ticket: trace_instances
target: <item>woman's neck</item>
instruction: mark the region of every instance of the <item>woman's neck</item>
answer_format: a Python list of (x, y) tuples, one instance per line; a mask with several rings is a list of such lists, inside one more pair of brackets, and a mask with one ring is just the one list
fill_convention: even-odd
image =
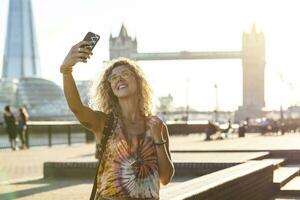
[(138, 120), (142, 117), (142, 113), (141, 115), (138, 105), (138, 98), (134, 96), (131, 97), (122, 99), (119, 99), (119, 103), (122, 113), (122, 117), (126, 120), (131, 121), (129, 122), (134, 122)]

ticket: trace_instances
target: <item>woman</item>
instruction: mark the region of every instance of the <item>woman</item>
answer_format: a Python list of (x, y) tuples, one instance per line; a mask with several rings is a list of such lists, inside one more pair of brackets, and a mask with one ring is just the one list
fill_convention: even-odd
[(21, 149), (26, 149), (27, 147), (26, 135), (27, 127), (27, 123), (29, 116), (27, 112), (25, 107), (21, 107), (22, 108), (19, 108), (18, 125), (18, 130), (19, 136), (21, 140)]
[(150, 91), (148, 83), (144, 78), (140, 69), (135, 62), (122, 58), (112, 61), (108, 66), (99, 82), (93, 99), (99, 111), (95, 111), (88, 107), (82, 104), (72, 74), (72, 69), (75, 64), (79, 62), (86, 63), (92, 54), (90, 49), (83, 47), (89, 45), (89, 42), (82, 41), (72, 47), (65, 59), (60, 69), (63, 74), (63, 79), (64, 91), (69, 107), (81, 124), (90, 129), (95, 135), (97, 143), (100, 143), (106, 121), (106, 116), (112, 112), (117, 122), (112, 135), (108, 140), (106, 149), (97, 176), (97, 190), (95, 199), (159, 199), (159, 193), (160, 183), (164, 185), (169, 183), (174, 173), (174, 167), (170, 157), (169, 146), (169, 137), (166, 125), (156, 116), (151, 116), (150, 105)]

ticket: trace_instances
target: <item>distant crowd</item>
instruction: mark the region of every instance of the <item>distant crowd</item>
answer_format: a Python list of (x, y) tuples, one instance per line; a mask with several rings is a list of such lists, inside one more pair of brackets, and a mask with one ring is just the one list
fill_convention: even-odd
[(237, 132), (239, 137), (245, 137), (246, 132), (250, 133), (251, 132), (260, 133), (263, 135), (269, 134), (276, 135), (283, 135), (288, 132), (293, 133), (299, 131), (300, 127), (300, 119), (284, 119), (282, 118), (277, 120), (265, 118), (261, 118), (263, 119), (259, 119), (259, 123), (253, 123), (255, 124), (249, 123), (249, 119), (240, 122), (237, 130), (234, 130), (232, 127), (230, 120), (229, 120), (227, 124), (227, 128), (224, 129), (220, 128), (218, 124), (212, 121), (209, 121), (205, 133), (206, 131), (206, 139), (204, 140), (212, 140), (212, 135), (216, 139), (223, 139), (227, 138), (229, 134), (233, 132)]

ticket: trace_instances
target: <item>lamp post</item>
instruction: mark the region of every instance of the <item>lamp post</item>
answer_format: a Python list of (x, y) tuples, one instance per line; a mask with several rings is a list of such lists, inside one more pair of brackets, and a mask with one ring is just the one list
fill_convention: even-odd
[(188, 123), (189, 117), (189, 79), (187, 79), (186, 84), (186, 123)]
[(219, 119), (218, 112), (218, 87), (217, 83), (214, 84), (215, 92), (215, 120), (217, 123)]

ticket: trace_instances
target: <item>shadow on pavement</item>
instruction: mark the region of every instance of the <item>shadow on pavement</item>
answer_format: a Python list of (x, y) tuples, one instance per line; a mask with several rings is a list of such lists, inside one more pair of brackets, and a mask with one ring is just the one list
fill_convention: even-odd
[[(40, 193), (52, 191), (57, 189), (61, 189), (67, 187), (69, 187), (81, 184), (92, 184), (93, 180), (85, 179), (55, 179), (45, 178), (47, 179), (42, 178), (42, 179), (33, 180), (29, 181), (18, 182), (16, 183), (10, 184), (9, 183), (10, 187), (14, 187), (18, 188), (20, 186), (24, 185), (28, 185), (29, 188), (17, 190), (6, 192), (1, 194), (1, 189), (0, 192), (0, 199), (3, 200), (11, 200), (13, 199), (25, 197)], [(36, 186), (39, 185), (41, 186)]]
[[(74, 158), (78, 158), (89, 157), (94, 158), (95, 154), (96, 153), (90, 153), (88, 154), (84, 154), (76, 156), (70, 157), (71, 159)], [(95, 161), (97, 161), (96, 158)]]

